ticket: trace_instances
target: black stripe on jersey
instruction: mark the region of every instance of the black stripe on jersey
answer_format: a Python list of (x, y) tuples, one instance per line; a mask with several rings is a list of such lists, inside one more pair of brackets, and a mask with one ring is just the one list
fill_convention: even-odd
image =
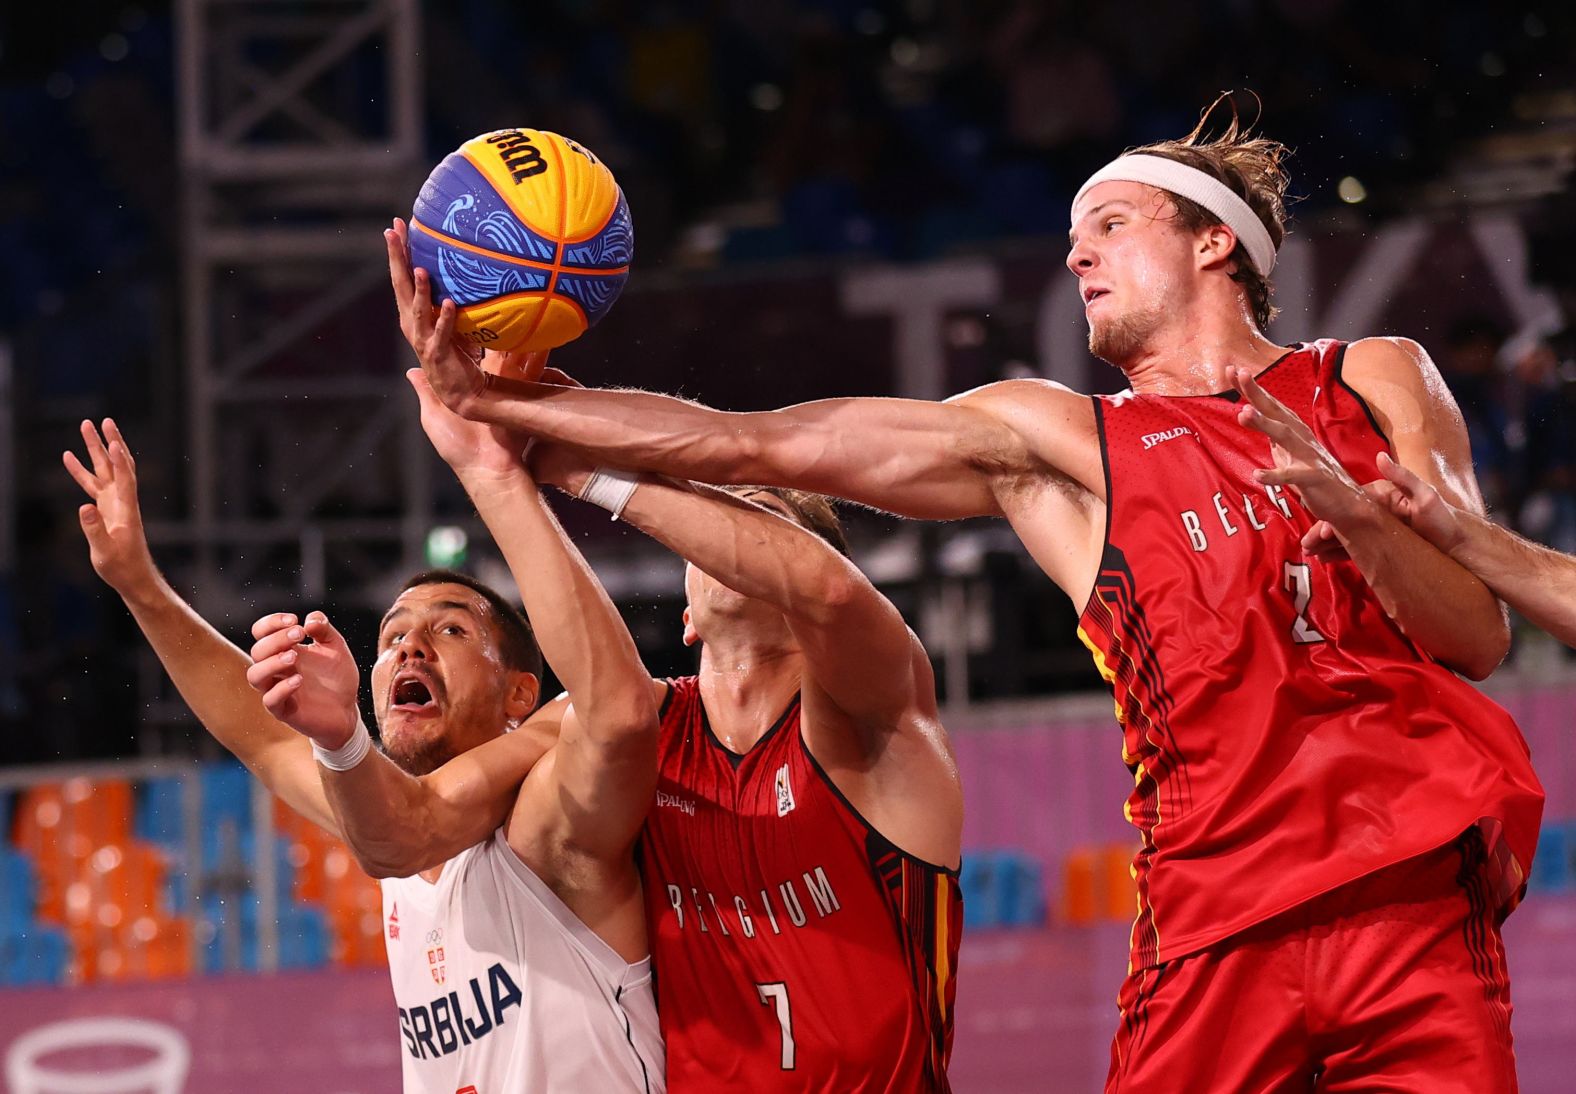
[(641, 1067), (643, 1084), (646, 1094), (651, 1094), (649, 1073), (642, 1055), (633, 1043), (631, 1023), (627, 1012), (623, 1009), (621, 1000), (623, 987), (619, 986), (615, 991), (615, 1001), (619, 1006), (621, 1016), (623, 1017), (627, 1041)]
[[(1149, 741), (1141, 732), (1140, 738), (1153, 747), (1158, 758), (1176, 778), (1165, 780), (1168, 807), (1178, 816), (1192, 803), (1191, 779), (1185, 758), (1169, 726), (1169, 714), (1175, 705), (1154, 653), (1154, 644), (1146, 615), (1136, 596), (1134, 576), (1120, 549), (1108, 544), (1092, 600), (1097, 598), (1110, 614), (1110, 639), (1120, 662), (1109, 666), (1120, 674), (1125, 667), (1130, 666), (1131, 677), (1124, 685), (1130, 694), (1136, 690), (1139, 709), (1154, 716), (1149, 721), (1161, 738), (1158, 742)], [(1138, 649), (1129, 651), (1121, 640), (1121, 631), (1130, 632)]]
[[(875, 828), (850, 802), (810, 750), (801, 733), (799, 742), (801, 749), (812, 768), (828, 789), (845, 809), (867, 832), (867, 847), (872, 836), (893, 854), (926, 870), (956, 878), (960, 870), (942, 866), (929, 862), (902, 849)], [(875, 865), (876, 856), (872, 854), (871, 861)]]
[(1385, 443), (1390, 452), (1394, 453), (1393, 444), (1378, 420), (1367, 400), (1350, 385), (1344, 375), (1344, 360), (1349, 343), (1342, 342), (1337, 344), (1332, 371), (1336, 383), (1350, 395), (1362, 409), (1374, 431)]
[[(951, 1090), (946, 1072), (955, 1027), (951, 1006), (937, 1003), (938, 992), (950, 1000), (956, 987), (958, 942), (963, 927), (960, 870), (932, 864), (902, 849), (871, 825), (846, 797), (812, 754), (801, 734), (800, 745), (812, 769), (836, 799), (865, 830), (866, 857), (873, 875), (880, 885), (909, 970), (911, 984), (928, 1031), (930, 1051), (927, 1061), (931, 1094), (947, 1094)], [(945, 978), (937, 971), (942, 962), (935, 943), (939, 927), (945, 927)], [(936, 899), (937, 879), (944, 881), (945, 907)]]
[[(1105, 516), (1102, 546), (1102, 559), (1110, 544), (1114, 496), (1111, 460), (1108, 444), (1105, 419), (1105, 400), (1098, 396), (1091, 396), (1094, 407), (1098, 441), (1100, 450), (1105, 493)], [(1094, 589), (1089, 596), (1093, 597)]]
[(665, 688), (664, 698), (660, 704), (657, 719), (659, 724), (666, 719), (670, 707), (676, 695), (676, 689), (671, 679), (662, 680)]
[[(1254, 375), (1255, 380), (1262, 380), (1285, 361), (1308, 348), (1306, 343), (1296, 342), (1284, 353), (1264, 368)], [(1201, 397), (1220, 399), (1233, 403), (1241, 402), (1242, 395), (1235, 388)], [(1180, 398), (1189, 398), (1185, 396)]]
[(730, 748), (717, 736), (710, 723), (704, 704), (697, 689), (696, 701), (703, 730), (710, 743), (723, 753), (736, 770), (747, 756), (759, 750), (774, 737), (799, 709), (801, 700), (800, 694), (796, 692), (784, 710), (765, 733), (744, 753), (737, 752)]

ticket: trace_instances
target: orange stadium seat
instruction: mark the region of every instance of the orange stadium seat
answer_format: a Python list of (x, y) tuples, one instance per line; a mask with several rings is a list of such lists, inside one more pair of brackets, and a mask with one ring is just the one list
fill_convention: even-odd
[(1097, 853), (1091, 848), (1078, 848), (1069, 853), (1063, 864), (1063, 886), (1060, 910), (1063, 921), (1070, 924), (1090, 924), (1098, 917), (1099, 905), (1096, 881), (1097, 873)]

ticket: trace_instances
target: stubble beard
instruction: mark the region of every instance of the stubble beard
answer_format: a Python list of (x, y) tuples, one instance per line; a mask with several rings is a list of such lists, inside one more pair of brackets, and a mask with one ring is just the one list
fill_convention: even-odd
[(1163, 317), (1158, 308), (1135, 313), (1130, 313), (1090, 324), (1088, 343), (1091, 355), (1120, 368), (1140, 352), (1159, 327)]
[(449, 741), (446, 733), (439, 733), (429, 737), (396, 736), (393, 742), (384, 737), (378, 745), (387, 757), (408, 774), (419, 777), (429, 774), (446, 763), (457, 755)]

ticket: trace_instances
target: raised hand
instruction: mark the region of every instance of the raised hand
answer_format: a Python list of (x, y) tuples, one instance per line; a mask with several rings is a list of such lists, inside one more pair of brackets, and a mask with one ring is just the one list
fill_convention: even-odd
[(1253, 477), (1262, 484), (1292, 486), (1311, 515), (1340, 529), (1343, 523), (1368, 511), (1374, 502), (1339, 462), (1322, 446), (1309, 427), (1283, 404), (1262, 388), (1245, 368), (1233, 368), (1234, 385), (1247, 401), (1239, 411), (1239, 422), (1269, 437), (1275, 466), (1256, 470)]
[(1389, 497), (1389, 504), (1392, 511), (1419, 535), (1447, 554), (1459, 547), (1466, 533), (1460, 518), (1460, 511), (1441, 496), (1434, 486), (1424, 480), (1383, 452), (1378, 459), (1379, 469), (1393, 489)]
[(418, 396), (422, 428), (440, 456), (460, 478), (476, 475), (502, 480), (522, 475), (524, 468), (522, 456), (527, 440), (499, 427), (463, 418), (443, 404), (436, 396), (427, 377), (421, 369), (409, 369), (405, 375)]
[(262, 696), (264, 706), (273, 717), (330, 750), (343, 746), (354, 732), (360, 719), (357, 703), (359, 671), (345, 641), (320, 610), (308, 614), (303, 625), (294, 614), (278, 613), (259, 618), (250, 629), (255, 641), (249, 652), (253, 663), (246, 673), (247, 683)]
[(402, 333), (415, 351), (435, 395), (445, 406), (463, 415), (471, 403), (486, 389), (489, 374), (482, 369), (482, 355), (455, 338), (456, 309), (452, 301), (445, 301), (434, 315), (428, 271), (411, 268), (405, 223), (396, 218), (391, 228), (384, 231), (392, 286), (399, 312)]
[(91, 563), (98, 576), (123, 596), (141, 584), (157, 581), (157, 571), (148, 548), (138, 501), (135, 462), (113, 419), (105, 418), (102, 423), (103, 437), (91, 421), (83, 420), (80, 427), (91, 470), (70, 450), (63, 453), (63, 465), (91, 500), (79, 507), (79, 521), (89, 545)]

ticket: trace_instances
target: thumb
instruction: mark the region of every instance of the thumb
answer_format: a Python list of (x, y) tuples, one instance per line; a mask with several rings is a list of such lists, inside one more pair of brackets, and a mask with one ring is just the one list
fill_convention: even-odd
[(303, 628), (314, 642), (329, 647), (347, 648), (344, 638), (329, 621), (325, 613), (315, 609), (305, 617)]
[(569, 387), (581, 388), (585, 386), (562, 370), (555, 367), (548, 366), (543, 368), (539, 378), (540, 382), (551, 385)]
[(97, 549), (104, 543), (108, 534), (104, 526), (102, 517), (94, 503), (85, 503), (78, 508), (79, 522), (91, 548)]
[(1387, 453), (1381, 451), (1376, 460), (1378, 470), (1408, 498), (1414, 497), (1422, 481), (1411, 471), (1396, 461)]

